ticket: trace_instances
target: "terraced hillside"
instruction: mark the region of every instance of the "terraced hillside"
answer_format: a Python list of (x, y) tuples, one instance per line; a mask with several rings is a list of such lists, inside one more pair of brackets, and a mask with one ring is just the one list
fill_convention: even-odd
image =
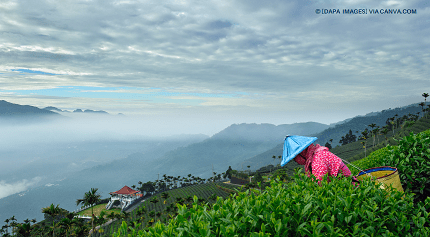
[[(146, 226), (152, 226), (153, 220), (155, 221), (160, 220), (165, 223), (171, 216), (175, 216), (176, 209), (176, 203), (189, 204), (193, 202), (192, 196), (196, 195), (202, 204), (212, 204), (216, 202), (216, 197), (218, 196), (228, 200), (230, 194), (229, 190), (233, 191), (239, 187), (236, 185), (223, 183), (223, 182), (198, 184), (172, 190), (165, 191), (165, 192), (156, 194), (146, 199), (140, 203), (127, 210), (132, 221), (143, 220), (142, 229)], [(102, 233), (97, 233), (98, 236), (111, 236), (113, 230), (116, 231), (120, 226), (122, 220), (116, 220), (109, 225), (102, 228)], [(163, 193), (169, 194), (167, 198), (163, 198)], [(140, 214), (141, 210), (145, 210), (145, 214)], [(159, 202), (150, 202), (155, 199)], [(219, 188), (220, 185), (223, 188)]]

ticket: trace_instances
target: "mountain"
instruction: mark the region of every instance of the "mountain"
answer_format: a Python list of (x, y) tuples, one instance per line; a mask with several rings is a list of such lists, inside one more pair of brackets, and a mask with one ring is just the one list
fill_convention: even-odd
[[(330, 139), (333, 139), (332, 147), (340, 144), (339, 142), (342, 136), (345, 136), (347, 132), (351, 129), (357, 137), (365, 128), (370, 128), (367, 126), (373, 123), (381, 127), (385, 126), (387, 119), (395, 116), (396, 114), (400, 117), (410, 114), (415, 114), (422, 111), (421, 107), (417, 103), (394, 109), (383, 110), (378, 112), (374, 112), (361, 116), (356, 116), (334, 124), (331, 124), (330, 127), (321, 132), (311, 135), (319, 138), (314, 142), (324, 146)], [(283, 141), (272, 148), (254, 156), (244, 160), (242, 163), (246, 166), (250, 165), (252, 170), (271, 164), (280, 164), (280, 159), (275, 160), (271, 157), (275, 156), (277, 157), (282, 155), (283, 151)], [(295, 162), (289, 162), (286, 166), (288, 170), (292, 170), (297, 167), (298, 167)], [(242, 169), (241, 164), (236, 164), (239, 169)]]
[(41, 109), (33, 106), (27, 105), (22, 105), (11, 103), (0, 99), (0, 125), (14, 125), (34, 123), (39, 123), (48, 122), (56, 118), (62, 118), (63, 116), (55, 112), (49, 110)]
[(84, 111), (84, 113), (92, 113), (105, 114), (109, 114), (105, 111), (101, 111), (103, 110), (96, 111), (87, 109), (87, 110)]
[(307, 122), (305, 123), (286, 124), (280, 125), (276, 125), (264, 123), (262, 124), (244, 124), (246, 123), (238, 124), (234, 124), (230, 126), (216, 134), (211, 137), (211, 139), (238, 140), (261, 141), (267, 142), (271, 142), (282, 141), (285, 136), (289, 134), (298, 134), (307, 135), (314, 134), (320, 131), (326, 130), (329, 126), (324, 124), (313, 122)]
[(49, 106), (42, 109), (52, 111), (64, 112), (62, 110), (52, 106)]
[(81, 109), (77, 109), (72, 112), (74, 113), (90, 113), (105, 114), (110, 114), (107, 112), (102, 110), (96, 111), (88, 109), (84, 110), (84, 111)]
[(325, 130), (315, 135), (318, 139), (316, 143), (323, 145), (331, 139), (333, 139), (332, 148), (340, 144), (341, 137), (346, 135), (350, 130), (358, 137), (361, 133), (366, 128), (370, 129), (369, 125), (373, 123), (382, 128), (387, 123), (387, 119), (393, 117), (397, 114), (397, 117), (402, 117), (409, 114), (413, 114), (414, 115), (423, 110), (417, 103), (406, 106), (393, 109), (383, 110), (379, 112), (373, 112), (368, 114), (364, 116), (357, 116), (353, 118), (346, 122), (336, 125)]
[(2, 117), (31, 116), (41, 116), (50, 115), (59, 116), (59, 114), (48, 110), (42, 109), (40, 109), (36, 107), (28, 105), (20, 105), (12, 103), (2, 100), (0, 100), (0, 116)]
[(213, 171), (220, 173), (227, 171), (229, 164), (235, 167), (246, 159), (266, 151), (274, 147), (282, 141), (285, 136), (289, 134), (306, 135), (315, 134), (329, 127), (327, 125), (311, 122), (307, 123), (299, 123), (287, 125), (259, 124), (234, 124), (214, 135), (210, 138), (198, 143), (192, 144), (186, 147), (181, 147), (166, 153), (165, 155), (158, 159), (154, 165), (153, 169), (168, 174), (175, 174), (182, 175), (188, 172), (203, 178), (210, 177)]

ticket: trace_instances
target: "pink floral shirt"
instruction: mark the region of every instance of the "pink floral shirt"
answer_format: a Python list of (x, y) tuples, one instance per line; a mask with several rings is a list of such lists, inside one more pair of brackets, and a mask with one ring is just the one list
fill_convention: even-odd
[(296, 157), (296, 162), (300, 164), (305, 165), (305, 171), (310, 178), (310, 170), (314, 176), (319, 179), (318, 183), (320, 186), (322, 178), (326, 174), (332, 177), (336, 177), (339, 172), (348, 177), (352, 175), (348, 167), (343, 163), (341, 159), (329, 151), (329, 149), (318, 144), (315, 147), (312, 143), (308, 148), (301, 152), (300, 154), (307, 159), (305, 160), (299, 156)]

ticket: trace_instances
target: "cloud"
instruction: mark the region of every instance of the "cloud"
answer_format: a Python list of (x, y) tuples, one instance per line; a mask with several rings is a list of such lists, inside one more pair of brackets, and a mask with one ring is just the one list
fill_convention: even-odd
[[(277, 102), (272, 98), (281, 98), (287, 94), (298, 99), (303, 91), (313, 91), (315, 95), (327, 93), (345, 95), (343, 88), (353, 89), (352, 93), (365, 94), (377, 91), (376, 98), (382, 103), (376, 103), (361, 96), (360, 103), (367, 111), (381, 109), (396, 97), (417, 93), (428, 87), (426, 76), (429, 72), (430, 54), (425, 49), (429, 47), (428, 14), (430, 10), (424, 1), (303, 1), (273, 1), (269, 2), (253, 1), (172, 1), (159, 2), (147, 1), (63, 1), (59, 3), (47, 1), (23, 1), (19, 2), (5, 1), (3, 14), (0, 18), (2, 34), (0, 45), (0, 76), (3, 92), (31, 88), (35, 90), (64, 86), (100, 87), (104, 88), (127, 87), (138, 89), (159, 88), (165, 91), (203, 91), (214, 94), (220, 91), (232, 94), (239, 92), (248, 93), (260, 101), (261, 109), (272, 107), (271, 113), (287, 109), (283, 104), (273, 105)], [(67, 107), (75, 107), (82, 103), (82, 98), (93, 104), (98, 103), (103, 110), (115, 109), (121, 103), (124, 110), (146, 115), (148, 106), (156, 105), (167, 116), (171, 115), (172, 100), (165, 98), (164, 102), (153, 102), (140, 98), (134, 98), (132, 93), (121, 102), (110, 104), (108, 98), (100, 105), (100, 98), (85, 97), (89, 94), (81, 92), (72, 97), (44, 94), (50, 98), (53, 106), (67, 103)], [(315, 14), (315, 9), (349, 9), (358, 8), (376, 9), (387, 8), (417, 9), (418, 13), (409, 15), (333, 15)], [(188, 101), (175, 99), (177, 108), (191, 106), (195, 109), (211, 110), (216, 107), (201, 107), (217, 104), (208, 100), (190, 105)], [(331, 104), (340, 111), (352, 107), (347, 103), (334, 102), (329, 95), (320, 103)], [(223, 100), (222, 106), (237, 106), (242, 98), (233, 97)], [(316, 105), (298, 101), (301, 108), (316, 109)], [(25, 70), (44, 73), (17, 73), (12, 70)], [(37, 97), (35, 101), (44, 105), (48, 99)], [(252, 112), (249, 106), (242, 104), (244, 111)], [(23, 100), (17, 95), (13, 95), (14, 100)], [(142, 109), (135, 109), (139, 103)]]
[(41, 179), (41, 177), (36, 177), (31, 180), (27, 180), (25, 179), (18, 182), (12, 183), (7, 183), (3, 180), (0, 181), (0, 199), (11, 195), (17, 193), (25, 191), (30, 187), (38, 183)]

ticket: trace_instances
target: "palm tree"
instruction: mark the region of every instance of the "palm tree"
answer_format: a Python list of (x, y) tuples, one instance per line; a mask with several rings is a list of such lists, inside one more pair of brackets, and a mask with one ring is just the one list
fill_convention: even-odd
[[(426, 106), (429, 107), (425, 110), (430, 111), (430, 104)], [(427, 112), (427, 114), (428, 114), (428, 113)]]
[(156, 198), (158, 197), (153, 197), (150, 201), (150, 202), (155, 204), (159, 202), (160, 201)]
[(17, 222), (17, 218), (16, 220), (15, 216), (12, 216), (10, 219), (10, 221), (12, 221), (10, 225), (13, 229), (13, 232), (15, 232), (16, 227), (18, 223)]
[(25, 223), (21, 224), (17, 224), (16, 226), (16, 230), (17, 236), (28, 237), (32, 236), (31, 235), (31, 227), (29, 223)]
[(68, 234), (72, 226), (75, 225), (76, 221), (72, 218), (72, 219), (65, 217), (67, 218), (63, 218), (59, 223), (60, 226), (65, 228), (66, 234), (67, 237), (68, 235)]
[(51, 204), (51, 206), (43, 208), (42, 209), (42, 213), (47, 214), (51, 216), (53, 221), (53, 236), (55, 236), (55, 227), (54, 223), (55, 219), (56, 216), (60, 215), (61, 211), (60, 207), (59, 209), (59, 203), (55, 208), (54, 204)]
[(380, 130), (379, 126), (375, 126), (377, 127), (373, 130), (374, 132), (374, 136), (377, 136), (378, 140), (377, 139), (379, 145), (379, 134), (380, 136), (379, 132)]
[[(366, 142), (361, 142), (361, 145), (362, 143), (364, 150), (365, 148), (365, 159), (366, 157)], [(365, 138), (364, 137), (364, 139), (365, 139)]]
[(161, 195), (161, 196), (164, 200), (164, 204), (166, 204), (166, 201), (168, 197), (169, 199), (169, 194), (167, 192), (163, 192)]
[[(281, 162), (282, 160), (282, 156), (280, 155), (279, 154), (278, 158)], [(280, 166), (280, 164), (277, 164), (277, 166)]]
[(216, 178), (218, 179), (216, 180), (221, 180), (221, 174), (217, 174)]
[(144, 216), (146, 212), (146, 206), (144, 206), (140, 208), (136, 211), (137, 216), (140, 217), (141, 220), (145, 219), (144, 218)]
[(373, 133), (375, 126), (376, 128), (376, 124), (372, 123), (373, 124), (367, 125), (372, 128), (371, 132), (373, 137), (373, 145), (374, 147), (375, 140), (374, 131)]
[(424, 116), (424, 108), (425, 104), (426, 103), (422, 102), (419, 104), (422, 108), (423, 114), (423, 118)]
[[(86, 206), (89, 205), (94, 205), (101, 200), (101, 195), (99, 194), (97, 194), (98, 188), (91, 188), (91, 190), (90, 191), (85, 193), (83, 199), (76, 199), (78, 200), (76, 202), (77, 206), (81, 204)], [(94, 220), (93, 206), (91, 207), (92, 217), (92, 233), (95, 233)]]
[(385, 136), (386, 144), (387, 146), (387, 136), (386, 136), (388, 132), (388, 130), (386, 127), (380, 132)]
[(212, 176), (213, 182), (215, 182), (215, 176), (217, 172), (213, 172), (213, 178)]
[(393, 135), (394, 137), (394, 117), (389, 118), (390, 122), (391, 120), (390, 124), (392, 125), (392, 129)]
[(86, 225), (81, 225), (77, 226), (74, 230), (74, 235), (77, 236), (87, 236), (89, 231), (89, 227)]
[(425, 104), (426, 102), (426, 98), (430, 96), (429, 95), (428, 93), (423, 93), (422, 95), (425, 99)]

